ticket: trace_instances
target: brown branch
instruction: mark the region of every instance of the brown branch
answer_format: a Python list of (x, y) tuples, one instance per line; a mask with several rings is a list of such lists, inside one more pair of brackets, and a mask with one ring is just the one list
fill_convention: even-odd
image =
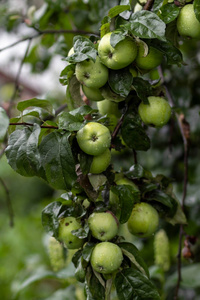
[(2, 179), (0, 177), (0, 182), (2, 185), (5, 191), (6, 195), (6, 200), (9, 216), (10, 222), (9, 222), (11, 227), (15, 226), (14, 225), (14, 215), (12, 205), (9, 191), (6, 185)]
[(154, 3), (154, 0), (148, 0), (146, 4), (144, 5), (143, 9), (146, 10), (151, 10), (152, 7)]
[(118, 123), (115, 128), (112, 134), (111, 139), (111, 147), (113, 147), (113, 144), (114, 140), (118, 133), (122, 125), (123, 121), (123, 120), (128, 109), (128, 106), (127, 108), (126, 106), (125, 111), (121, 116)]
[[(21, 126), (19, 125), (24, 126), (34, 126), (34, 124), (32, 123), (23, 122), (19, 123), (12, 122), (8, 125), (13, 126)], [(45, 125), (40, 125), (41, 128), (54, 129), (58, 129), (58, 127), (57, 126)]]
[[(183, 141), (184, 149), (184, 171), (183, 188), (183, 192), (181, 204), (182, 209), (184, 212), (184, 208), (187, 191), (188, 175), (188, 161), (189, 151), (190, 131), (190, 127), (189, 123), (185, 120), (185, 118), (184, 114), (181, 114), (175, 113), (176, 116)], [(181, 223), (180, 227), (179, 236), (179, 242), (177, 258), (177, 268), (178, 276), (175, 293), (174, 298), (174, 300), (177, 300), (179, 292), (181, 280), (182, 280), (181, 272), (182, 262), (181, 255), (183, 238), (184, 234), (183, 226)], [(158, 68), (161, 79), (161, 81), (165, 88), (167, 98), (168, 98), (169, 102), (172, 107), (174, 106), (174, 102), (168, 88), (166, 84), (164, 84), (164, 78), (163, 73), (161, 67)]]

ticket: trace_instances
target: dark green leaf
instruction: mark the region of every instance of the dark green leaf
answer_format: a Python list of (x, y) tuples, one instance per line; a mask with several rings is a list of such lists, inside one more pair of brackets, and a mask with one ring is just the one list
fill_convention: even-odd
[(134, 204), (138, 202), (140, 198), (140, 194), (138, 190), (136, 190), (133, 186), (127, 185), (116, 185), (118, 186), (114, 186), (110, 189), (119, 197), (120, 206), (121, 210), (120, 220), (119, 220), (121, 224), (127, 222), (131, 214)]
[(77, 63), (83, 61), (87, 59), (91, 59), (94, 61), (96, 60), (97, 52), (97, 51), (94, 44), (87, 38), (82, 36), (78, 36), (78, 35), (74, 37), (73, 46), (74, 50), (74, 54), (66, 58), (67, 61), (71, 63)]
[(130, 9), (130, 5), (118, 5), (110, 9), (109, 13), (108, 14), (109, 17), (111, 18), (115, 17), (126, 10), (129, 10)]
[(121, 249), (122, 247), (123, 254), (127, 256), (131, 261), (138, 269), (141, 272), (149, 277), (149, 273), (148, 268), (141, 255), (140, 256), (140, 252), (133, 244), (125, 242), (123, 243), (119, 243), (118, 245)]
[(70, 78), (74, 75), (75, 71), (75, 65), (73, 64), (68, 64), (62, 71), (60, 74), (59, 82), (60, 80), (60, 82), (63, 86), (68, 84)]
[(139, 116), (133, 113), (129, 113), (129, 114), (125, 116), (121, 129), (122, 137), (127, 146), (135, 150), (146, 151), (150, 148), (150, 140), (142, 126)]
[(167, 59), (167, 63), (170, 65), (175, 64), (180, 65), (183, 61), (183, 59), (181, 51), (177, 48), (170, 42), (169, 41), (165, 42), (166, 41), (153, 40), (152, 42), (152, 46), (153, 46), (159, 50), (165, 55)]
[(161, 40), (165, 40), (165, 30), (166, 26), (164, 22), (154, 13), (150, 11), (144, 10), (143, 10), (132, 14), (131, 19), (130, 17), (130, 22), (128, 25), (124, 25), (124, 27), (130, 30), (134, 35), (139, 37), (141, 38), (152, 39), (157, 38)]
[(78, 261), (77, 268), (76, 266), (75, 276), (78, 281), (84, 283), (85, 279), (86, 273), (85, 269), (82, 264), (82, 257), (80, 257)]
[(110, 86), (113, 91), (121, 96), (122, 96), (126, 97), (129, 93), (130, 92), (133, 79), (133, 78), (128, 68), (123, 68), (125, 69), (117, 70), (110, 70), (109, 77), (108, 81)]
[(74, 116), (79, 116), (77, 115), (85, 116), (94, 112), (96, 112), (99, 110), (94, 109), (87, 105), (83, 105), (79, 107), (78, 108), (71, 111), (70, 110), (70, 114), (72, 114)]
[(83, 249), (82, 254), (83, 259), (88, 262), (90, 261), (90, 259), (93, 249), (95, 245), (95, 244), (96, 243), (88, 242)]
[(195, 15), (198, 21), (200, 22), (200, 0), (194, 0), (193, 4)]
[(145, 177), (150, 178), (152, 177), (152, 174), (148, 171), (143, 168), (140, 164), (134, 164), (136, 165), (132, 165), (130, 168), (125, 174), (128, 178), (132, 179)]
[(101, 283), (99, 281), (97, 277), (92, 273), (90, 273), (90, 274), (86, 276), (85, 288), (87, 297), (87, 300), (101, 300), (105, 299), (105, 290)]
[(72, 233), (73, 235), (79, 237), (77, 238), (83, 239), (87, 238), (89, 232), (89, 228), (87, 224), (86, 223), (84, 227), (77, 230), (73, 230)]
[(179, 14), (180, 10), (180, 8), (173, 3), (169, 3), (165, 5), (160, 8), (157, 14), (158, 14), (158, 15), (162, 20), (164, 22), (167, 24), (171, 22), (177, 18)]
[(130, 268), (124, 270), (116, 275), (115, 284), (119, 300), (131, 300), (137, 298), (135, 299), (146, 300), (160, 300), (160, 296), (159, 296), (158, 292), (152, 282), (145, 276), (142, 273), (135, 269)]
[(83, 105), (84, 103), (81, 96), (80, 91), (80, 84), (76, 77), (77, 76), (73, 76), (69, 79), (66, 93), (66, 97), (68, 108), (70, 111), (74, 109)]
[(45, 171), (46, 177), (50, 185), (57, 189), (71, 189), (77, 178), (75, 170), (75, 164), (70, 145), (68, 140), (70, 133), (66, 133), (62, 134), (59, 132), (52, 132), (45, 137), (42, 141), (39, 147), (39, 150), (41, 157), (42, 164)]
[(90, 172), (90, 168), (93, 160), (93, 156), (89, 155), (88, 156), (85, 152), (81, 151), (80, 154), (80, 167), (82, 171), (83, 174), (88, 174)]
[(139, 77), (134, 77), (133, 80), (132, 84), (133, 88), (136, 92), (138, 97), (146, 104), (148, 104), (148, 99), (147, 99), (151, 94), (152, 96), (152, 87), (150, 83), (146, 80), (143, 79)]
[(54, 115), (54, 111), (51, 104), (48, 100), (39, 99), (35, 98), (33, 98), (31, 99), (22, 101), (18, 103), (17, 108), (21, 112), (30, 107), (39, 107), (45, 110), (50, 114)]
[(155, 0), (153, 4), (153, 11), (156, 12), (161, 8), (165, 0)]
[(51, 203), (43, 209), (42, 214), (42, 224), (46, 232), (50, 235), (56, 238), (58, 238), (59, 224), (59, 218), (58, 218), (60, 211), (62, 207), (62, 203), (58, 201), (56, 201)]
[(0, 107), (0, 142), (3, 141), (6, 134), (7, 130), (9, 126), (9, 119), (7, 115), (5, 110), (4, 109)]

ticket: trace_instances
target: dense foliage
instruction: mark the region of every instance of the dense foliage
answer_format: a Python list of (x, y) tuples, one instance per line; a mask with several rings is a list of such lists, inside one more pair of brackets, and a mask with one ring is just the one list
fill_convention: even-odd
[[(32, 252), (32, 245), (39, 244), (34, 251), (41, 254), (32, 261), (23, 262), (23, 250), (15, 278), (6, 270), (11, 268), (9, 259), (2, 269), (2, 282), (13, 280), (10, 292), (7, 284), (3, 287), (4, 298), (29, 299), (114, 299), (199, 299), (199, 223), (198, 219), (199, 205), (199, 166), (198, 162), (199, 150), (199, 69), (200, 9), (198, 0), (189, 4), (184, 1), (149, 1), (142, 3), (127, 0), (117, 1), (47, 1), (39, 8), (29, 7), (25, 15), (11, 9), (7, 3), (1, 5), (2, 15), (0, 19), (2, 30), (19, 34), (22, 20), (32, 34), (20, 38), (19, 43), (25, 40), (29, 43), (20, 68), (26, 63), (30, 65), (32, 72), (41, 73), (49, 68), (51, 60), (58, 54), (65, 63), (65, 68), (60, 71), (60, 84), (66, 87), (66, 94), (60, 98), (46, 98), (39, 94), (37, 98), (20, 101), (18, 82), (16, 80), (13, 98), (1, 103), (0, 112), (1, 168), (0, 173), (1, 197), (5, 198), (12, 218), (10, 199), (14, 201), (14, 213), (16, 220), (21, 213), (22, 223), (18, 235), (22, 240), (20, 246), (28, 249), (25, 253)], [(2, 229), (11, 237), (4, 237), (5, 243), (9, 243), (20, 253), (16, 237), (5, 226), (5, 209), (3, 209)], [(182, 8), (191, 10), (192, 16), (187, 25), (191, 30), (185, 32)], [(42, 237), (49, 253), (43, 252)], [(5, 256), (6, 246), (1, 246), (0, 250)], [(20, 196), (12, 195), (20, 187)], [(17, 176), (12, 170), (23, 176)], [(7, 254), (12, 256), (12, 249)]]

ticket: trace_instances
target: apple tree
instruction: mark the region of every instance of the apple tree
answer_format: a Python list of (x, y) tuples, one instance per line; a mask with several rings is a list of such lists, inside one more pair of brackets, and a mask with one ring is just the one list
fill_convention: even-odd
[[(0, 124), (1, 156), (5, 155), (11, 168), (22, 176), (28, 177), (37, 176), (51, 186), (59, 196), (44, 207), (41, 213), (43, 229), (50, 237), (50, 256), (57, 263), (53, 275), (60, 271), (59, 261), (73, 249), (73, 255), (70, 259), (74, 266), (74, 277), (84, 290), (82, 297), (89, 300), (112, 299), (126, 300), (137, 299), (184, 299), (181, 294), (184, 288), (196, 288), (195, 284), (186, 284), (187, 273), (199, 267), (195, 256), (198, 251), (198, 226), (191, 227), (192, 212), (186, 210), (187, 191), (189, 176), (189, 148), (195, 157), (198, 153), (195, 136), (200, 127), (193, 121), (192, 113), (198, 104), (199, 90), (199, 59), (198, 55), (200, 32), (200, 0), (189, 1), (177, 1), (149, 0), (144, 2), (124, 0), (118, 1), (46, 1), (40, 9), (30, 7), (25, 16), (8, 12), (3, 24), (9, 30), (13, 30), (19, 26), (22, 18), (24, 23), (34, 34), (21, 39), (17, 43), (27, 40), (29, 44), (20, 66), (26, 63), (30, 64), (34, 72), (41, 72), (46, 69), (56, 52), (62, 56), (65, 66), (60, 72), (59, 82), (66, 88), (66, 94), (62, 101), (55, 101), (42, 97), (38, 97), (21, 101), (17, 96), (19, 89), (17, 80), (14, 96), (8, 106), (0, 105)], [(176, 237), (176, 250), (177, 257), (173, 257), (174, 264), (170, 265), (170, 242)], [(145, 247), (150, 248), (154, 242), (154, 263), (146, 263), (146, 256), (152, 256), (152, 252), (145, 254)], [(38, 54), (41, 47), (48, 53), (43, 57)], [(197, 299), (198, 291), (194, 291), (192, 295), (189, 299)], [(152, 157), (158, 161), (152, 165), (147, 163)], [(37, 61), (42, 61), (43, 69), (38, 69)], [(193, 137), (190, 133), (190, 123), (187, 118), (192, 122)], [(182, 165), (181, 173), (178, 169), (177, 161)], [(30, 42), (38, 40), (32, 48)], [(0, 50), (15, 46), (15, 43)], [(172, 153), (167, 157), (166, 149)], [(57, 49), (52, 55), (50, 49)], [(186, 265), (184, 270), (183, 259)], [(59, 254), (57, 259), (55, 253)]]

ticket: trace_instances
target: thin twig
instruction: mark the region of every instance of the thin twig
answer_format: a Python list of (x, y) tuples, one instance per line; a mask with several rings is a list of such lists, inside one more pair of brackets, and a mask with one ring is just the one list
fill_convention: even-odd
[(2, 185), (5, 191), (6, 195), (6, 200), (9, 216), (10, 222), (9, 222), (11, 227), (15, 226), (14, 225), (14, 215), (12, 205), (9, 191), (6, 185), (2, 179), (3, 178), (0, 178), (0, 182)]
[(154, 0), (148, 0), (146, 4), (144, 5), (143, 9), (146, 10), (151, 10), (152, 7), (154, 3)]
[[(8, 125), (13, 126), (21, 126), (19, 125), (24, 126), (34, 126), (34, 124), (32, 123), (23, 122), (19, 123), (12, 122)], [(47, 125), (40, 125), (41, 128), (54, 129), (58, 129), (58, 127), (57, 126)]]

